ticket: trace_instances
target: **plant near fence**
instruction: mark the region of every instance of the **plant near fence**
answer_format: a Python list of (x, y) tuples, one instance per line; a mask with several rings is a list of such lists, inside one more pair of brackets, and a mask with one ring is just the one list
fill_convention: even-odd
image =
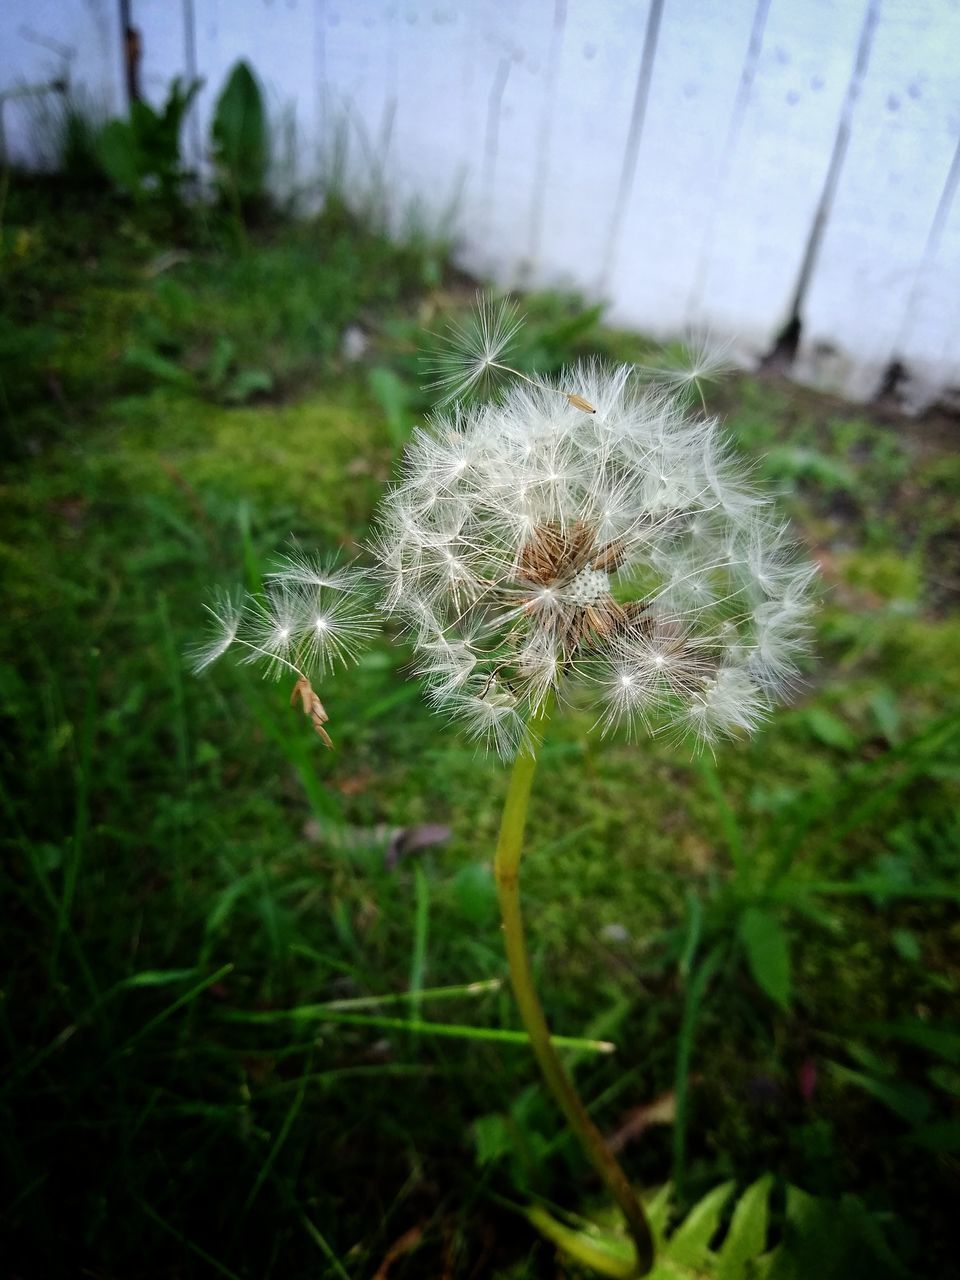
[(100, 132), (96, 147), (99, 160), (111, 182), (120, 190), (141, 201), (154, 197), (166, 205), (179, 202), (181, 185), (185, 175), (180, 158), (180, 134), (185, 117), (203, 83), (198, 79), (186, 82), (177, 76), (171, 84), (166, 100), (159, 110), (139, 99), (132, 102), (128, 119), (110, 121)]
[(241, 59), (232, 69), (215, 105), (211, 128), (211, 147), (219, 190), (224, 201), (242, 224), (244, 213), (253, 209), (264, 201), (270, 156), (269, 129), (261, 88), (249, 64)]

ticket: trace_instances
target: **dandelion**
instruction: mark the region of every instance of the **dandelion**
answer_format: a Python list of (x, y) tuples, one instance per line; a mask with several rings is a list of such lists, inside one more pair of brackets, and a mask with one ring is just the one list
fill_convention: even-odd
[[(691, 419), (674, 397), (637, 379), (629, 367), (606, 370), (589, 363), (567, 372), (555, 386), (516, 383), (498, 401), (439, 415), (411, 443), (401, 480), (381, 505), (377, 531), (384, 609), (410, 631), (430, 701), (483, 743), (508, 758), (529, 745), (529, 722), (548, 699), (573, 697), (579, 688), (593, 702), (600, 730), (687, 730), (700, 745), (754, 729), (790, 684), (806, 642), (808, 568), (800, 563), (783, 527), (732, 461), (715, 419)], [(573, 394), (597, 406), (588, 416), (570, 404)]]
[[(644, 1275), (653, 1264), (653, 1237), (642, 1205), (565, 1074), (532, 982), (519, 903), (519, 869), (528, 802), (539, 748), (556, 705), (577, 700), (591, 707), (600, 733), (671, 733), (698, 748), (755, 731), (795, 683), (807, 644), (813, 568), (799, 554), (783, 524), (728, 447), (718, 422), (706, 412), (702, 386), (718, 371), (704, 348), (684, 375), (583, 363), (553, 381), (533, 379), (504, 362), (520, 324), (512, 305), (484, 303), (431, 367), (445, 408), (411, 436), (397, 483), (381, 502), (370, 547), (376, 566), (368, 572), (308, 557), (296, 549), (267, 574), (265, 591), (244, 601), (220, 594), (208, 608), (214, 634), (192, 656), (200, 671), (233, 647), (273, 675), (296, 674), (293, 696), (327, 745), (327, 713), (310, 681), (356, 658), (377, 627), (370, 599), (371, 578), (379, 588), (379, 611), (410, 642), (428, 703), (454, 721), (485, 748), (513, 761), (494, 864), (511, 979), (525, 1027), (547, 1084), (586, 1153), (623, 1212), (635, 1249), (622, 1275)], [(458, 399), (505, 373), (515, 379), (498, 398), (463, 405)], [(691, 411), (689, 389), (698, 391), (704, 412)]]
[[(577, 697), (589, 700), (600, 732), (669, 732), (701, 746), (756, 730), (795, 681), (806, 644), (812, 567), (803, 562), (780, 521), (729, 451), (718, 422), (707, 414), (702, 386), (718, 372), (719, 362), (703, 347), (686, 372), (646, 381), (633, 368), (582, 364), (551, 384), (520, 375), (498, 400), (441, 413), (414, 437), (404, 459), (402, 478), (381, 505), (375, 543), (384, 609), (412, 639), (429, 703), (461, 724), (483, 746), (513, 761), (494, 863), (511, 982), (533, 1051), (555, 1100), (623, 1214), (634, 1248), (620, 1275), (645, 1275), (653, 1266), (654, 1242), (646, 1212), (563, 1069), (532, 981), (519, 900), (519, 872), (527, 810), (539, 746), (556, 703)], [(439, 379), (448, 401), (504, 368), (503, 349), (515, 330), (513, 313), (481, 311), (476, 327)], [(689, 390), (699, 394), (703, 417), (688, 411)]]

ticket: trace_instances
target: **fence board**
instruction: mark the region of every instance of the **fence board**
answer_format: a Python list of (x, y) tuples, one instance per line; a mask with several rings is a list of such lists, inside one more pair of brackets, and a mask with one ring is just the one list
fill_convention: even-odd
[(697, 306), (697, 317), (717, 332), (733, 336), (746, 356), (764, 355), (789, 318), (809, 236), (828, 169), (843, 103), (850, 82), (866, 5), (849, 2), (839, 5), (833, 0), (772, 0), (743, 121), (716, 200), (716, 216)]
[(25, 86), (39, 86), (66, 77), (73, 100), (98, 118), (121, 112), (125, 102), (123, 39), (116, 0), (88, 0), (83, 4), (64, 4), (62, 0), (1, 0), (0, 5), (0, 94), (7, 98), (2, 107), (3, 144), (9, 161), (49, 168), (56, 162), (56, 120), (59, 98), (55, 96), (7, 97)]
[(545, 172), (536, 160), (543, 133), (548, 78), (557, 74), (555, 26), (558, 16), (554, 3), (512, 4), (507, 0), (484, 0), (473, 10), (469, 52), (479, 108), (473, 121), (476, 178), (466, 174), (461, 204), (465, 221), (475, 222), (476, 229), (462, 259), (468, 268), (514, 285), (530, 280), (531, 227), (535, 188)]
[(349, 121), (349, 150), (344, 178), (356, 188), (367, 188), (374, 178), (389, 182), (398, 100), (397, 39), (397, 6), (376, 2), (360, 5), (347, 0), (323, 0), (317, 4), (317, 20), (323, 24), (325, 83), (323, 87), (325, 128), (324, 143), (329, 148), (343, 141), (343, 126)]
[[(596, 10), (584, 3), (569, 3), (557, 56), (555, 113), (542, 185), (542, 216), (535, 251), (535, 282), (594, 289), (602, 274), (611, 214), (622, 175), (650, 4), (620, 3), (614, 0), (605, 7), (603, 24), (598, 23)], [(606, 31), (616, 31), (616, 39), (607, 38)]]
[(960, 194), (957, 189), (960, 176), (960, 145), (959, 141), (943, 195), (943, 223), (931, 229), (935, 232), (916, 278), (895, 349), (908, 377), (902, 392), (905, 404), (911, 409), (921, 410), (943, 393), (956, 408), (960, 408), (960, 256)]
[(614, 316), (630, 322), (643, 314), (646, 328), (659, 336), (675, 335), (687, 328), (698, 253), (713, 215), (742, 67), (749, 43), (755, 12), (755, 0), (730, 0), (722, 27), (709, 22), (715, 7), (713, 0), (689, 0), (683, 7), (666, 6), (659, 35), (649, 101), (637, 158), (637, 169), (617, 242), (612, 246), (611, 270), (605, 281), (605, 292), (615, 299)]
[[(960, 56), (960, 6), (943, 4), (934, 9), (909, 0), (886, 0), (880, 8), (869, 63), (852, 116), (850, 142), (802, 311), (802, 339), (796, 372), (807, 380), (826, 382), (856, 398), (866, 398), (878, 391), (888, 364), (897, 357), (907, 309), (921, 268), (952, 280), (955, 293), (960, 282), (960, 256), (945, 260), (946, 241), (924, 269), (925, 250), (960, 137), (957, 67)], [(924, 294), (930, 300), (940, 287), (934, 278), (922, 283)]]
[[(132, 21), (143, 35), (142, 89), (153, 103), (161, 102), (174, 75), (200, 74), (206, 82), (185, 131), (188, 161), (205, 167), (212, 106), (235, 59), (250, 59), (264, 84), (273, 116), (291, 112), (298, 140), (293, 156), (303, 179), (319, 177), (349, 116), (350, 156), (342, 177), (356, 190), (382, 196), (396, 222), (417, 201), (426, 226), (436, 225), (457, 196), (462, 265), (510, 285), (569, 287), (610, 300), (612, 319), (668, 337), (693, 326), (732, 338), (745, 360), (765, 355), (790, 319), (802, 321), (795, 372), (861, 396), (872, 392), (892, 359), (905, 363), (916, 404), (960, 378), (960, 0), (567, 0), (131, 0)], [(57, 52), (24, 38), (24, 27), (71, 47), (73, 80), (96, 89), (112, 110), (122, 109), (124, 77), (118, 0), (5, 0), (0, 6), (0, 90), (18, 80), (50, 78), (64, 64)], [(6, 119), (14, 155), (40, 158), (25, 109), (8, 104)]]

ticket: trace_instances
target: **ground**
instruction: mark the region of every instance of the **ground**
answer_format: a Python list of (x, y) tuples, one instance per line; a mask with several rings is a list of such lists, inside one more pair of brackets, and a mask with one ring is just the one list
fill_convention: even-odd
[[(329, 754), (289, 702), (289, 689), (227, 664), (194, 679), (183, 656), (201, 632), (201, 604), (216, 584), (254, 583), (287, 540), (361, 553), (372, 509), (427, 398), (416, 378), (416, 348), (473, 290), (426, 236), (397, 247), (336, 208), (304, 225), (275, 219), (251, 228), (14, 179), (1, 220), (0, 415), (5, 455), (0, 542), (7, 590), (0, 654), (5, 845), (3, 1156), (9, 1179), (2, 1210), (18, 1276), (556, 1275), (555, 1253), (515, 1210), (533, 1197), (586, 1213), (603, 1200), (544, 1094), (523, 1043), (482, 1038), (483, 1029), (517, 1029), (505, 977), (489, 864), (506, 774), (429, 713), (407, 671), (407, 652), (386, 640), (323, 691), (335, 747)], [(787, 1183), (856, 1210), (868, 1275), (899, 1271), (946, 1274), (958, 1182), (960, 1058), (957, 880), (960, 772), (960, 423), (862, 411), (762, 374), (737, 376), (707, 395), (756, 474), (774, 487), (824, 573), (813, 659), (802, 692), (757, 738), (697, 760), (664, 742), (599, 741), (577, 707), (557, 723), (539, 768), (522, 886), (540, 986), (557, 1032), (614, 1041), (614, 1055), (573, 1054), (579, 1086), (640, 1187), (673, 1181), (677, 1216), (723, 1179), (775, 1174), (774, 1227)], [(586, 353), (656, 362), (664, 354), (563, 298), (530, 297), (524, 367), (547, 370)], [(344, 1010), (318, 1004), (380, 996)]]

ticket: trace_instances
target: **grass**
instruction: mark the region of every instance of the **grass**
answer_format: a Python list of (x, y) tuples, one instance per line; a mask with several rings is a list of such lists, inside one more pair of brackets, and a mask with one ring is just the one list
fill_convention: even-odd
[[(470, 291), (426, 240), (399, 249), (335, 210), (308, 224), (261, 226), (242, 252), (214, 221), (166, 220), (48, 186), (13, 182), (3, 218), (0, 414), (6, 457), (0, 540), (7, 599), (0, 648), (6, 923), (1, 1028), (9, 1067), (2, 1081), (3, 1231), (19, 1274), (294, 1276), (552, 1275), (552, 1248), (501, 1202), (535, 1194), (573, 1208), (598, 1198), (515, 1036), (489, 868), (505, 777), (426, 712), (394, 646), (375, 647), (357, 671), (323, 689), (336, 749), (329, 755), (287, 703), (288, 691), (227, 667), (195, 681), (183, 665), (210, 585), (255, 580), (285, 540), (356, 549), (403, 439), (426, 404), (414, 370), (420, 334)], [(825, 569), (815, 665), (805, 695), (752, 744), (724, 749), (707, 770), (663, 744), (598, 743), (575, 708), (544, 748), (523, 887), (545, 1005), (559, 1034), (617, 1043), (615, 1055), (569, 1049), (597, 1120), (608, 1131), (678, 1085), (677, 1123), (651, 1129), (623, 1152), (630, 1175), (647, 1187), (681, 1173), (678, 1213), (728, 1176), (745, 1185), (767, 1171), (820, 1197), (856, 1196), (911, 1268), (946, 1266), (957, 1187), (957, 796), (960, 779), (960, 518), (954, 424), (887, 422), (763, 377), (737, 377), (714, 398), (754, 468), (777, 487)], [(608, 332), (564, 298), (533, 298), (523, 367), (550, 368), (582, 352), (659, 359), (635, 336)], [(430, 823), (449, 827), (449, 840), (388, 860), (394, 834)], [(347, 359), (342, 336), (352, 325), (367, 338), (363, 360)], [(772, 982), (786, 955), (789, 989)]]

